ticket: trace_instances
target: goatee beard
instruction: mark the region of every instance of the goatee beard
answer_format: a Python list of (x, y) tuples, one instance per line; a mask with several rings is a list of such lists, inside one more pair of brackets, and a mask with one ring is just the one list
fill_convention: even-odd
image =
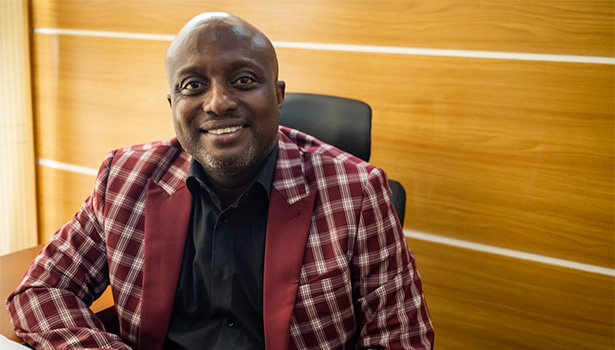
[(258, 159), (254, 159), (255, 153), (255, 147), (251, 145), (241, 153), (234, 157), (230, 158), (222, 158), (216, 157), (204, 151), (200, 152), (197, 159), (201, 164), (207, 173), (214, 174), (218, 176), (233, 177), (237, 176), (245, 172), (260, 160)]

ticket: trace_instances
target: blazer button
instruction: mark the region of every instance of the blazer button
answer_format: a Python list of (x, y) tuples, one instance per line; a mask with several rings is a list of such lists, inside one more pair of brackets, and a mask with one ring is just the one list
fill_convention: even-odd
[(231, 320), (227, 320), (227, 326), (231, 328), (235, 326), (235, 324), (234, 320), (230, 319)]

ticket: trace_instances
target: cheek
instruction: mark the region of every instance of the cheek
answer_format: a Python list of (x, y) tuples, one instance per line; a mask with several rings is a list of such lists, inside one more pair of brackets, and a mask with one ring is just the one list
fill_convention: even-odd
[(173, 123), (176, 133), (180, 134), (179, 133), (184, 129), (184, 122), (182, 118), (181, 119), (181, 114), (174, 110), (173, 113), (172, 117)]
[(180, 142), (185, 146), (191, 145), (193, 138), (192, 133), (190, 125), (192, 119), (188, 115), (178, 108), (174, 108), (172, 115), (174, 130), (176, 135)]
[(252, 106), (257, 110), (256, 114), (260, 116), (259, 122), (268, 129), (271, 129), (274, 125), (277, 131), (277, 125), (279, 122), (279, 115), (280, 111), (275, 90), (272, 90), (260, 96), (258, 102)]
[(173, 119), (174, 124), (178, 127), (182, 127), (183, 129), (187, 129), (192, 122), (194, 113), (190, 113), (190, 107), (187, 103), (183, 102), (177, 102), (174, 106), (172, 113)]

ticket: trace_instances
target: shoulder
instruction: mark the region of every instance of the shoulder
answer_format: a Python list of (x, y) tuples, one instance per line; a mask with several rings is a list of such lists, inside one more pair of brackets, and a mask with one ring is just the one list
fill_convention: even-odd
[(380, 179), (375, 182), (380, 182), (387, 177), (383, 170), (335, 147), (299, 131), (285, 127), (280, 127), (280, 146), (286, 149), (283, 153), (289, 157), (296, 157), (302, 164), (302, 169), (310, 187), (316, 187), (321, 188), (335, 186), (342, 184), (358, 185), (362, 193), (374, 178)]
[(153, 160), (165, 156), (170, 151), (181, 151), (181, 146), (176, 138), (168, 140), (157, 141), (124, 147), (111, 151), (108, 157), (110, 157), (116, 160), (127, 158), (138, 159), (143, 159), (146, 161), (151, 158)]
[(280, 145), (287, 148), (298, 148), (299, 154), (304, 157), (306, 162), (344, 163), (353, 167), (370, 169), (374, 167), (370, 164), (350, 154), (339, 149), (332, 145), (323, 142), (312, 136), (297, 130), (282, 126), (280, 129)]
[(145, 143), (117, 149), (109, 152), (99, 172), (99, 176), (106, 173), (110, 180), (118, 179), (123, 180), (129, 180), (133, 179), (137, 176), (144, 179), (151, 178), (156, 182), (169, 171), (173, 167), (187, 171), (190, 161), (190, 156), (184, 152), (176, 137), (174, 139)]

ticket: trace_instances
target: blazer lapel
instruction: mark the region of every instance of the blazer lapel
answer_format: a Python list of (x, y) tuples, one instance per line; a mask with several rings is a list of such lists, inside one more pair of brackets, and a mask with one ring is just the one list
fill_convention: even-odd
[(278, 191), (273, 190), (269, 209), (264, 263), (265, 267), (264, 274), (263, 308), (265, 341), (267, 349), (288, 349), (290, 340), (289, 338), (290, 320), (294, 305), (299, 282), (299, 277), (307, 241), (312, 213), (316, 194), (313, 193), (293, 204), (289, 204)]
[(145, 240), (140, 332), (139, 339), (140, 349), (162, 349), (167, 332), (174, 302), (174, 298), (180, 272), (186, 237), (191, 211), (191, 195), (184, 181), (175, 181), (174, 186), (170, 186), (170, 180), (165, 177), (159, 183), (149, 179), (148, 183), (145, 212)]
[(265, 248), (263, 306), (265, 342), (267, 349), (285, 350), (289, 348), (290, 338), (290, 320), (294, 307), (301, 269), (317, 192), (309, 193), (302, 168), (302, 156), (297, 146), (283, 134), (279, 132), (280, 140), (280, 146), (275, 178), (269, 208)]

